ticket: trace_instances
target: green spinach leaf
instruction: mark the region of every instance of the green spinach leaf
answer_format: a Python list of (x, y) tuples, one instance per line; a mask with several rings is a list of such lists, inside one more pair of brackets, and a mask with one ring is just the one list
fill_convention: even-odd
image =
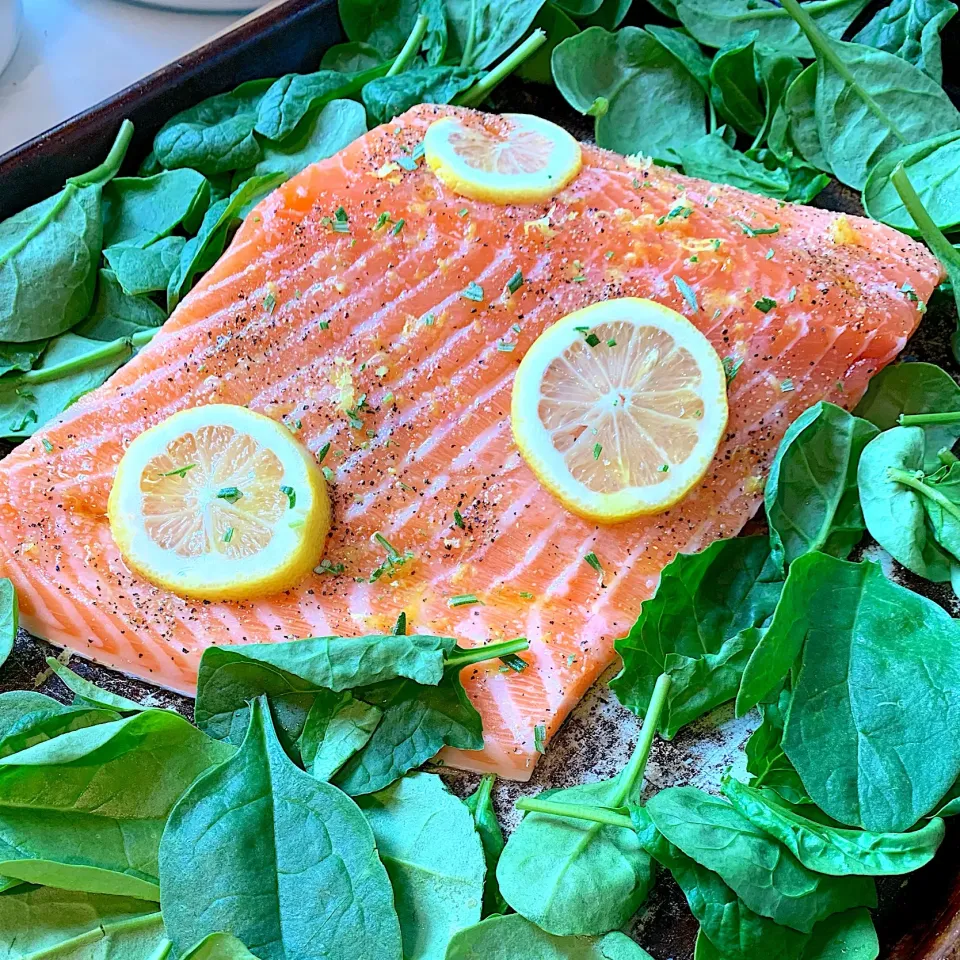
[(358, 41), (349, 41), (344, 43), (334, 45), (325, 51), (321, 59), (320, 66), (321, 70), (334, 70), (341, 73), (349, 74), (363, 72), (378, 66), (385, 60), (382, 54), (372, 45)]
[[(530, 810), (510, 837), (498, 862), (497, 878), (502, 896), (512, 908), (547, 932), (560, 936), (596, 936), (623, 926), (649, 894), (654, 878), (653, 864), (634, 833), (622, 827), (600, 822), (536, 811), (536, 803), (526, 799), (524, 808)], [(625, 768), (613, 779), (549, 792), (549, 801), (593, 811), (602, 808), (616, 809), (638, 801), (645, 768), (671, 683), (667, 676), (659, 677), (654, 688), (637, 745)]]
[(0, 341), (23, 343), (44, 339), (69, 329), (85, 315), (92, 301), (102, 240), (101, 204), (102, 187), (118, 172), (133, 134), (133, 125), (125, 120), (104, 164), (85, 174), (68, 180), (62, 191), (0, 223)]
[[(385, 74), (390, 64), (384, 63), (357, 74), (346, 74), (333, 70), (323, 70), (310, 74), (289, 74), (274, 82), (260, 102), (256, 122), (256, 132), (270, 140), (283, 142), (284, 147), (287, 136), (302, 135), (298, 130), (304, 119), (332, 101), (350, 97), (358, 92), (369, 82)], [(240, 168), (250, 166), (244, 163)]]
[(870, 912), (862, 907), (842, 913), (839, 913), (823, 921), (814, 929), (801, 960), (876, 960), (880, 952), (878, 938)]
[(147, 708), (123, 696), (109, 692), (77, 674), (55, 658), (49, 656), (46, 660), (48, 666), (75, 695), (74, 706), (92, 707), (121, 712), (140, 712)]
[(719, 115), (739, 130), (755, 136), (760, 130), (764, 121), (755, 61), (756, 57), (755, 47), (759, 32), (754, 30), (723, 46), (716, 54), (710, 67), (710, 98)]
[(824, 33), (797, 0), (783, 0), (783, 9), (795, 19), (807, 36), (817, 56), (818, 72), (816, 100), (818, 129), (822, 148), (833, 172), (843, 183), (861, 190), (872, 166), (897, 147), (918, 142), (960, 128), (960, 114), (940, 86), (918, 68), (896, 56), (867, 46), (839, 41)]
[(103, 247), (121, 244), (144, 247), (168, 235), (181, 224), (209, 192), (209, 186), (204, 176), (195, 170), (187, 168), (162, 172), (149, 178), (130, 177), (113, 179), (103, 190)]
[(752, 787), (757, 788), (763, 787), (774, 790), (789, 803), (795, 805), (808, 805), (812, 803), (797, 772), (784, 753), (782, 743), (785, 718), (790, 702), (790, 692), (782, 689), (775, 701), (757, 704), (763, 720), (745, 744), (746, 769), (752, 777)]
[(0, 376), (13, 372), (18, 372), (30, 370), (47, 346), (48, 340), (39, 340), (25, 343), (0, 343)]
[(0, 435), (12, 439), (20, 439), (31, 435), (36, 429), (61, 413), (82, 396), (99, 386), (117, 369), (131, 357), (137, 348), (150, 340), (157, 330), (150, 329), (131, 337), (104, 343), (71, 333), (63, 334), (53, 340), (36, 368), (25, 373), (0, 379)]
[(419, 684), (434, 685), (442, 681), (445, 657), (456, 647), (453, 639), (428, 636), (374, 636), (312, 638), (284, 643), (210, 647), (204, 651), (199, 668), (195, 718), (200, 729), (217, 739), (240, 744), (249, 723), (249, 702), (266, 693), (283, 740), (290, 744), (299, 737), (318, 691), (340, 692), (405, 676)]
[(309, 960), (401, 960), (400, 930), (387, 873), (377, 857), (373, 834), (359, 809), (337, 789), (300, 771), (287, 757), (275, 735), (264, 698), (258, 698), (251, 707), (249, 731), (236, 755), (195, 780), (171, 811), (160, 846), (161, 907), (170, 937), (180, 952), (211, 933), (229, 930), (263, 960), (278, 960), (293, 955)]
[(771, 124), (770, 145), (776, 155), (785, 162), (791, 154), (797, 155), (818, 170), (832, 174), (832, 169), (821, 144), (816, 113), (816, 97), (818, 68), (816, 64), (810, 64), (789, 84), (782, 98), (781, 105)]
[(255, 166), (238, 174), (238, 180), (242, 181), (251, 177), (275, 173), (283, 174), (286, 179), (292, 178), (310, 164), (334, 155), (367, 131), (366, 115), (362, 105), (352, 100), (332, 100), (317, 112), (308, 114), (295, 129), (282, 143), (268, 141), (262, 145), (263, 157)]
[(101, 269), (98, 274), (98, 280), (96, 298), (88, 316), (74, 328), (76, 334), (93, 340), (110, 342), (125, 338), (131, 338), (146, 331), (155, 332), (167, 319), (167, 313), (149, 298), (141, 296), (131, 296), (124, 291), (115, 274), (111, 270)]
[[(150, 953), (151, 944), (161, 945), (165, 938), (156, 903), (127, 897), (118, 897), (61, 890), (51, 887), (32, 887), (0, 896), (0, 960), (117, 960), (145, 960), (162, 955)], [(131, 951), (123, 954), (121, 947)]]
[(447, 0), (444, 4), (448, 28), (447, 61), (458, 62), (461, 67), (477, 70), (487, 68), (513, 47), (526, 34), (545, 0), (516, 0), (506, 5), (493, 3), (489, 0)]
[[(757, 3), (752, 0), (677, 0), (676, 7), (677, 15), (696, 40), (708, 47), (719, 48), (739, 38), (746, 32), (757, 30), (759, 42), (786, 55), (808, 58), (813, 55), (810, 47), (801, 30), (782, 6), (772, 3)], [(840, 37), (870, 0), (814, 0), (803, 7), (820, 27), (831, 36)]]
[(684, 723), (736, 696), (741, 672), (757, 639), (751, 628), (764, 626), (775, 610), (783, 583), (771, 560), (767, 538), (757, 536), (715, 542), (697, 555), (678, 555), (663, 569), (656, 594), (643, 604), (638, 619), (627, 636), (614, 644), (623, 661), (623, 668), (610, 686), (623, 704), (638, 714), (649, 702), (658, 674), (668, 672), (674, 681), (660, 723), (661, 733), (671, 738)]
[(727, 183), (741, 189), (784, 200), (791, 194), (792, 184), (790, 173), (786, 167), (778, 166), (772, 169), (733, 148), (717, 133), (712, 133), (689, 145), (678, 148), (677, 153), (687, 175), (716, 182)]
[(876, 907), (876, 893), (873, 882), (865, 877), (830, 877), (812, 871), (775, 840), (744, 817), (728, 802), (691, 787), (663, 789), (648, 801), (645, 808), (659, 832), (686, 855), (718, 875), (737, 895), (748, 908), (781, 924), (809, 934), (817, 922), (835, 913), (859, 906)]
[(945, 826), (942, 819), (934, 818), (919, 829), (904, 833), (880, 833), (842, 828), (810, 819), (787, 804), (770, 791), (760, 791), (727, 777), (722, 790), (738, 812), (755, 826), (787, 847), (804, 866), (819, 873), (835, 876), (857, 875), (868, 876), (901, 875), (920, 868), (933, 858), (945, 835)]
[(927, 521), (924, 490), (931, 489), (914, 477), (922, 465), (925, 439), (920, 427), (896, 427), (879, 435), (864, 451), (859, 473), (860, 493), (867, 526), (873, 538), (901, 564), (918, 575), (935, 582), (949, 581), (957, 559), (940, 545)]
[(207, 936), (193, 948), (183, 955), (182, 960), (258, 960), (245, 946), (240, 940), (228, 933), (214, 933)]
[(0, 874), (35, 883), (90, 892), (128, 895), (157, 899), (157, 854), (161, 833), (171, 808), (189, 784), (202, 772), (232, 755), (233, 748), (209, 739), (180, 716), (168, 711), (148, 710), (125, 719), (71, 731), (0, 759)]
[(472, 87), (482, 74), (479, 70), (450, 66), (434, 66), (404, 72), (374, 80), (365, 86), (362, 93), (364, 105), (375, 122), (382, 124), (419, 103), (450, 103), (456, 96)]
[(960, 162), (960, 131), (951, 131), (932, 138), (895, 149), (877, 163), (870, 171), (863, 189), (863, 205), (868, 215), (912, 235), (920, 234), (919, 228), (906, 208), (891, 180), (891, 176), (898, 165), (902, 164), (921, 202), (938, 229), (945, 231), (955, 230), (960, 222), (960, 177), (957, 173)]
[(254, 134), (260, 102), (274, 83), (271, 79), (247, 81), (229, 92), (211, 97), (175, 116), (164, 125), (154, 139), (153, 152), (160, 165), (167, 169), (190, 168), (207, 176), (252, 166), (261, 158), (261, 148)]
[(705, 95), (699, 78), (659, 40), (646, 31), (635, 27), (625, 27), (613, 35), (598, 27), (593, 27), (560, 43), (553, 52), (552, 63), (554, 79), (561, 93), (574, 108), (595, 118), (595, 135), (597, 144), (624, 154), (643, 153), (661, 161), (676, 163), (680, 161), (679, 150), (698, 141), (706, 134)]
[(356, 699), (348, 692), (325, 691), (316, 696), (308, 714), (297, 745), (305, 770), (318, 779), (329, 781), (350, 757), (368, 742), (383, 715), (379, 708)]
[(518, 77), (533, 82), (549, 85), (553, 83), (551, 64), (553, 51), (563, 41), (578, 34), (580, 29), (567, 13), (554, 3), (546, 2), (541, 8), (533, 22), (533, 28), (544, 31), (546, 40), (542, 47), (520, 65), (516, 72)]
[[(868, 420), (881, 430), (888, 430), (897, 425), (902, 414), (913, 415), (960, 409), (960, 386), (941, 368), (930, 363), (910, 362), (888, 366), (872, 379), (866, 394), (855, 409), (855, 415)], [(960, 436), (960, 422), (923, 424), (925, 443), (923, 461), (924, 472), (931, 472), (941, 466), (937, 454), (942, 449), (950, 449)]]
[(472, 816), (483, 847), (486, 865), (486, 875), (483, 898), (483, 916), (507, 913), (509, 908), (500, 891), (496, 876), (497, 865), (505, 844), (503, 834), (492, 803), (492, 788), (495, 781), (495, 775), (491, 773), (483, 776), (477, 790), (463, 801)]
[(483, 850), (470, 813), (459, 799), (450, 794), (437, 775), (417, 773), (402, 778), (383, 791), (361, 798), (358, 803), (372, 829), (379, 854), (392, 883), (406, 960), (444, 960), (448, 942), (456, 932), (480, 921), (486, 867)]
[[(377, 50), (383, 59), (392, 58), (400, 52), (414, 31), (419, 15), (427, 16), (427, 26), (423, 41), (428, 64), (435, 65), (444, 60), (447, 49), (448, 23), (443, 0), (339, 0), (339, 10), (344, 29), (349, 39)], [(328, 63), (320, 63), (323, 68), (329, 68)]]
[(809, 555), (793, 565), (808, 567), (801, 607), (794, 605), (794, 615), (806, 637), (782, 744), (814, 802), (835, 820), (877, 832), (903, 832), (932, 810), (960, 773), (960, 745), (952, 733), (960, 719), (960, 629), (937, 604), (885, 579), (878, 565), (868, 562), (852, 564), (822, 555)]
[(853, 38), (854, 42), (878, 48), (897, 55), (919, 67), (939, 84), (942, 80), (941, 32), (957, 12), (957, 6), (949, 0), (892, 0), (889, 6), (882, 8)]
[(787, 429), (770, 470), (764, 497), (770, 532), (772, 560), (783, 569), (801, 555), (818, 551), (845, 558), (861, 538), (865, 528), (857, 491), (857, 468), (864, 448), (879, 432), (874, 425), (822, 400), (807, 410)]
[(18, 631), (18, 605), (16, 591), (11, 580), (4, 578), (0, 578), (0, 666), (4, 663), (12, 651)]
[(494, 916), (456, 934), (450, 941), (445, 960), (652, 960), (649, 954), (622, 933), (614, 932), (601, 937), (558, 937), (544, 931), (518, 914), (507, 916)]
[(133, 297), (167, 290), (171, 276), (179, 263), (187, 239), (180, 236), (171, 236), (162, 239), (144, 248), (123, 245), (105, 248), (103, 254), (123, 292)]
[(205, 214), (198, 235), (188, 240), (182, 251), (179, 263), (171, 275), (167, 290), (167, 304), (169, 312), (173, 310), (192, 285), (197, 274), (206, 272), (217, 260), (225, 247), (229, 233), (236, 222), (244, 217), (248, 209), (284, 179), (283, 175), (270, 174), (261, 176), (254, 176), (240, 184), (229, 196), (212, 204)]

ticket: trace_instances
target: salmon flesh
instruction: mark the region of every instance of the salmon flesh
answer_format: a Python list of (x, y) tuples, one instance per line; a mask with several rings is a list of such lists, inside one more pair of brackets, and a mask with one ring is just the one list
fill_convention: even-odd
[[(19, 591), (22, 623), (31, 633), (124, 672), (184, 693), (193, 693), (200, 656), (207, 645), (386, 632), (405, 610), (411, 632), (454, 636), (465, 646), (522, 636), (530, 639), (529, 669), (503, 672), (498, 661), (465, 670), (464, 682), (484, 721), (485, 749), (445, 757), (455, 765), (526, 780), (536, 763), (535, 727), (549, 737), (614, 656), (613, 641), (628, 630), (670, 559), (737, 533), (759, 505), (767, 469), (786, 428), (804, 409), (823, 399), (851, 408), (874, 374), (902, 350), (942, 272), (924, 246), (877, 222), (775, 201), (584, 145), (582, 171), (568, 187), (543, 206), (505, 206), (466, 200), (443, 186), (423, 163), (408, 162), (432, 120), (449, 115), (501, 132), (509, 120), (458, 108), (421, 106), (363, 136), (338, 155), (308, 168), (265, 199), (245, 221), (226, 253), (138, 356), (0, 463), (0, 570)], [(513, 376), (526, 350), (550, 323), (595, 301), (622, 296), (650, 297), (684, 314), (708, 336), (731, 374), (729, 426), (708, 474), (680, 504), (660, 515), (604, 527), (570, 514), (539, 484), (513, 444), (509, 416)], [(316, 453), (326, 445), (334, 523), (325, 553), (330, 572), (313, 575), (291, 592), (248, 602), (197, 602), (158, 589), (130, 572), (112, 540), (105, 512), (114, 472), (126, 446), (143, 431), (179, 410), (206, 403), (242, 404), (284, 422)], [(391, 576), (369, 581), (385, 557), (375, 533), (413, 557)], [(450, 606), (450, 597), (472, 593), (481, 602)], [(525, 281), (512, 295), (507, 284), (519, 269)], [(592, 552), (601, 561), (603, 576), (583, 558)], [(342, 206), (350, 232), (333, 225)]]

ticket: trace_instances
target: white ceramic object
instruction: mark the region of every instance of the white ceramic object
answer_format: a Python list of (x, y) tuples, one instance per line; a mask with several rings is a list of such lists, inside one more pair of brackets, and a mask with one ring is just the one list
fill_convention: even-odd
[(21, 0), (0, 0), (0, 72), (1, 74), (12, 59), (19, 41), (22, 25), (22, 5)]
[[(265, 0), (127, 0), (140, 5), (151, 7), (189, 12), (213, 12), (242, 14), (253, 11), (262, 4)], [(1, 4), (5, 0), (0, 0)]]

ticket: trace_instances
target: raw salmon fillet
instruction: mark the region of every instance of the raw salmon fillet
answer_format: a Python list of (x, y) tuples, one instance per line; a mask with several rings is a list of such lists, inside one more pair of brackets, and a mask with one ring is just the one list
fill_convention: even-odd
[[(448, 763), (526, 780), (536, 762), (535, 726), (550, 734), (613, 658), (613, 640), (627, 631), (669, 559), (738, 532), (760, 501), (766, 469), (787, 426), (800, 412), (823, 397), (850, 408), (874, 374), (902, 350), (940, 276), (939, 265), (920, 244), (875, 222), (767, 199), (585, 146), (583, 170), (569, 187), (543, 206), (499, 206), (454, 196), (425, 166), (407, 162), (433, 119), (452, 114), (497, 131), (508, 120), (455, 108), (422, 106), (374, 130), (331, 159), (312, 166), (268, 197), (244, 223), (227, 252), (139, 356), (0, 463), (0, 570), (19, 590), (23, 624), (32, 633), (112, 667), (175, 690), (192, 693), (202, 649), (219, 644), (386, 631), (405, 610), (412, 631), (451, 635), (468, 645), (526, 635), (531, 665), (524, 673), (502, 672), (498, 663), (469, 668), (463, 679), (485, 722), (485, 751), (447, 756)], [(597, 300), (628, 295), (653, 298), (683, 313), (705, 332), (731, 370), (729, 426), (711, 469), (691, 494), (669, 513), (605, 527), (577, 518), (542, 489), (512, 443), (509, 412), (513, 375), (526, 349), (548, 324)], [(160, 591), (131, 573), (117, 553), (105, 515), (113, 473), (126, 445), (142, 431), (183, 408), (214, 402), (244, 404), (286, 422), (314, 452), (327, 445), (335, 520), (325, 557), (344, 571), (312, 576), (295, 591), (252, 602), (201, 603)], [(414, 556), (394, 581), (368, 579), (384, 558), (374, 533)], [(483, 603), (450, 608), (449, 598), (474, 593)], [(332, 218), (342, 205), (350, 233), (336, 232)], [(584, 557), (592, 551), (604, 566), (603, 583)], [(512, 295), (504, 288), (519, 268), (525, 283)], [(469, 283), (482, 287), (482, 303), (462, 296)], [(777, 302), (767, 313), (753, 305), (764, 296)]]

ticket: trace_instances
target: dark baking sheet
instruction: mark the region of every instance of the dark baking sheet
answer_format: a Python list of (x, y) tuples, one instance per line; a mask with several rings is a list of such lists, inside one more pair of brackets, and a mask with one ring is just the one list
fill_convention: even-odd
[[(126, 165), (133, 170), (149, 150), (153, 135), (171, 114), (248, 79), (315, 70), (324, 49), (343, 39), (333, 0), (290, 0), (180, 59), (93, 108), (0, 157), (0, 220), (58, 190), (66, 177), (96, 165), (106, 153), (123, 118), (132, 119), (137, 131)], [(892, 878), (880, 882), (881, 904), (876, 916), (884, 958), (943, 960), (960, 954), (960, 831), (952, 826), (934, 863), (906, 879)], [(635, 742), (639, 722), (600, 684), (587, 696), (552, 741), (530, 784), (499, 783), (495, 798), (502, 820), (509, 825), (516, 797), (543, 789), (612, 776), (619, 770)], [(722, 708), (695, 727), (682, 731), (673, 743), (656, 743), (648, 771), (648, 791), (681, 782), (715, 783), (750, 731), (749, 723), (733, 721), (731, 709)], [(697, 927), (679, 890), (668, 877), (661, 877), (651, 898), (632, 924), (636, 939), (658, 960), (690, 960)], [(493, 108), (535, 113), (560, 123), (581, 139), (591, 139), (592, 121), (569, 108), (553, 88), (508, 81), (494, 95)], [(46, 669), (45, 658), (58, 650), (21, 632), (13, 654), (0, 671), (0, 690), (37, 689), (63, 700), (70, 699), (65, 686)], [(949, 350), (949, 336), (957, 320), (951, 297), (936, 295), (918, 333), (908, 345), (903, 358), (928, 360), (959, 374)], [(77, 659), (70, 666), (109, 690), (192, 716), (192, 700)], [(857, 196), (836, 184), (818, 198), (817, 205), (854, 213), (861, 212)], [(960, 50), (960, 27), (953, 26), (945, 36), (944, 62), (949, 72)], [(476, 775), (444, 770), (444, 777), (455, 791), (464, 795), (475, 787)], [(931, 592), (929, 585), (913, 580), (908, 585), (935, 598), (956, 617), (958, 609), (952, 594)], [(638, 23), (659, 18), (639, 0), (633, 17)], [(10, 450), (0, 442), (0, 457)]]

